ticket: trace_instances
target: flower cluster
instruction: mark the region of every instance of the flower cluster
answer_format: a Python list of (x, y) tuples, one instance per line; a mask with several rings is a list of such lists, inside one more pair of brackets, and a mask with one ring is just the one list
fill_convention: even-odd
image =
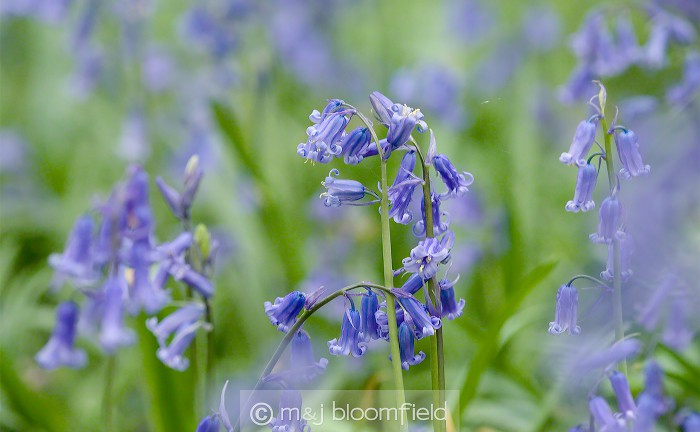
[[(96, 338), (103, 350), (110, 355), (134, 342), (135, 334), (125, 323), (126, 315), (136, 316), (143, 311), (148, 317), (146, 324), (159, 341), (158, 358), (171, 368), (183, 371), (189, 364), (183, 353), (194, 337), (196, 329), (207, 326), (202, 322), (205, 307), (194, 299), (159, 322), (156, 315), (171, 303), (171, 297), (167, 285), (170, 279), (179, 281), (203, 299), (211, 297), (214, 291), (213, 284), (206, 275), (214, 255), (204, 227), (200, 227), (198, 239), (187, 230), (170, 242), (158, 244), (155, 239), (153, 217), (149, 197), (149, 179), (145, 171), (136, 165), (127, 170), (126, 179), (115, 187), (108, 199), (99, 205), (95, 214), (82, 215), (76, 222), (63, 252), (53, 254), (47, 259), (54, 270), (53, 285), (55, 291), (69, 283), (84, 297), (82, 308), (74, 301), (62, 302), (57, 309), (55, 329), (49, 342), (36, 356), (37, 362), (47, 370), (63, 366), (77, 368), (86, 364), (86, 354), (74, 346), (77, 333), (81, 332)], [(178, 218), (189, 221), (189, 214), (202, 174), (197, 158), (193, 157), (185, 171), (184, 190), (181, 194), (158, 178), (157, 182), (168, 204)]]

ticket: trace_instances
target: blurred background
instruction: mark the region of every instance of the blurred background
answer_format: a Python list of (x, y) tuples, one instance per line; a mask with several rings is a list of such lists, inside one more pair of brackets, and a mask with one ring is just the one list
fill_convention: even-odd
[[(327, 98), (340, 98), (370, 115), (369, 93), (377, 89), (395, 101), (420, 108), (436, 137), (439, 150), (476, 178), (466, 198), (446, 204), (457, 237), (450, 274), (462, 276), (454, 291), (467, 302), (462, 318), (444, 323), (448, 388), (459, 391), (464, 431), (562, 431), (587, 420), (588, 381), (569, 379), (571, 363), (612, 340), (609, 299), (593, 291), (580, 291), (582, 336), (557, 338), (546, 333), (553, 316), (557, 288), (575, 274), (596, 274), (605, 269), (606, 250), (587, 241), (597, 222), (597, 212), (570, 214), (563, 207), (573, 196), (576, 171), (557, 160), (568, 148), (577, 123), (592, 114), (586, 102), (596, 91), (590, 80), (602, 79), (608, 90), (608, 107), (620, 106), (620, 123), (636, 131), (651, 176), (622, 184), (627, 230), (635, 236), (634, 277), (625, 287), (625, 311), (629, 333), (639, 333), (634, 317), (660, 279), (671, 270), (693, 293), (690, 311), (697, 311), (700, 245), (700, 111), (697, 54), (700, 11), (697, 1), (593, 2), (444, 0), (432, 2), (370, 1), (124, 0), (1, 0), (0, 13), (0, 431), (102, 431), (102, 398), (107, 357), (89, 337), (77, 338), (90, 357), (85, 369), (44, 371), (33, 360), (53, 329), (56, 304), (75, 296), (69, 288), (50, 293), (51, 270), (46, 257), (62, 250), (75, 219), (106, 197), (131, 163), (141, 164), (151, 175), (151, 198), (159, 241), (171, 240), (181, 229), (154, 186), (155, 175), (178, 185), (188, 158), (197, 153), (205, 174), (193, 210), (193, 222), (206, 224), (222, 247), (217, 258), (214, 303), (216, 377), (203, 410), (195, 408), (192, 371), (171, 371), (155, 358), (156, 340), (145, 328), (143, 316), (127, 318), (139, 341), (118, 352), (114, 380), (118, 431), (193, 431), (199, 419), (217, 405), (221, 385), (230, 379), (229, 389), (249, 389), (281, 338), (264, 313), (262, 304), (295, 289), (337, 288), (359, 280), (381, 280), (380, 220), (374, 208), (325, 208), (318, 196), (330, 168), (373, 187), (380, 177), (377, 163), (312, 165), (296, 155), (296, 145), (305, 141), (310, 111), (324, 108)], [(339, 336), (342, 300), (306, 324), (319, 356), (330, 358), (328, 370), (315, 386), (326, 389), (364, 390), (392, 385), (387, 344), (377, 344), (361, 359), (329, 357), (325, 341)], [(629, 363), (633, 394), (641, 389), (643, 358), (654, 355), (667, 369), (666, 391), (681, 405), (700, 410), (700, 346), (696, 340), (679, 352), (649, 344), (641, 359)], [(409, 227), (392, 224), (394, 269), (417, 243)], [(431, 385), (428, 360), (404, 373), (407, 388), (426, 389)], [(633, 30), (637, 47), (623, 46), (625, 27)], [(663, 47), (658, 49), (661, 28), (669, 29)], [(690, 314), (690, 329), (698, 330), (697, 314)], [(651, 332), (640, 335), (645, 342), (659, 339)], [(672, 419), (658, 430), (675, 430)], [(429, 136), (413, 134), (426, 147)], [(426, 339), (417, 348), (429, 352)]]

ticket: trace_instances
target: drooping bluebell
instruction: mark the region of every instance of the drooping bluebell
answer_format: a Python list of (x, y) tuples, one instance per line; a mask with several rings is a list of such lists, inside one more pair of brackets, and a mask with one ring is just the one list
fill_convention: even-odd
[(620, 174), (623, 179), (628, 179), (632, 177), (645, 176), (649, 174), (650, 170), (650, 166), (644, 164), (639, 150), (639, 145), (636, 135), (632, 130), (624, 129), (614, 134), (618, 155), (623, 166), (620, 170)]
[(174, 333), (172, 339), (168, 345), (161, 345), (156, 353), (157, 357), (167, 366), (178, 371), (183, 371), (187, 369), (189, 365), (189, 360), (183, 354), (195, 338), (197, 330), (205, 326), (200, 322), (195, 322), (191, 324), (180, 326)]
[(345, 164), (355, 165), (361, 162), (365, 156), (365, 152), (370, 145), (371, 139), (371, 133), (367, 127), (357, 127), (345, 136), (339, 144), (342, 150)]
[(462, 315), (465, 304), (465, 300), (461, 299), (457, 303), (455, 295), (454, 286), (458, 278), (452, 282), (446, 278), (442, 278), (439, 282), (441, 306), (442, 306), (442, 316), (450, 320), (454, 320)]
[(161, 346), (165, 345), (169, 337), (180, 328), (188, 327), (201, 319), (205, 311), (204, 306), (198, 303), (188, 303), (166, 317), (159, 321), (157, 317), (151, 317), (146, 320), (146, 326), (154, 335)]
[(559, 159), (562, 162), (569, 165), (575, 164), (579, 166), (584, 166), (586, 163), (586, 158), (590, 150), (594, 143), (597, 125), (595, 117), (590, 119), (581, 121), (577, 128), (570, 147), (569, 151), (562, 153)]
[(414, 332), (417, 339), (421, 339), (426, 336), (430, 336), (434, 334), (436, 329), (440, 328), (442, 324), (441, 319), (435, 316), (431, 316), (428, 312), (426, 306), (421, 303), (412, 295), (400, 289), (392, 289), (392, 293), (395, 297), (410, 319), (414, 327)]
[(567, 331), (570, 334), (579, 334), (581, 330), (577, 323), (578, 309), (578, 291), (573, 285), (565, 284), (558, 289), (556, 301), (555, 318), (553, 322), (550, 322), (548, 332), (551, 334), (560, 334)]
[(588, 163), (579, 167), (573, 200), (568, 201), (565, 207), (567, 211), (575, 213), (579, 211), (587, 212), (595, 207), (595, 204), (593, 200), (593, 194), (596, 185), (598, 172), (594, 166)]
[(360, 325), (360, 315), (351, 303), (350, 308), (345, 311), (341, 327), (341, 335), (339, 339), (333, 339), (327, 342), (330, 354), (335, 356), (342, 355), (346, 356), (351, 354), (355, 357), (360, 357), (365, 353), (367, 346), (359, 337)]
[(292, 291), (283, 298), (277, 297), (273, 303), (267, 302), (264, 303), (265, 312), (273, 325), (277, 326), (278, 330), (287, 333), (290, 327), (294, 325), (297, 317), (304, 307), (306, 299), (305, 294), (299, 291)]
[(124, 323), (125, 301), (127, 288), (123, 275), (119, 274), (111, 273), (108, 277), (102, 289), (104, 293), (104, 306), (99, 337), (100, 346), (109, 354), (113, 354), (118, 348), (130, 345), (134, 342), (135, 336), (132, 330), (125, 327)]
[(377, 295), (369, 288), (366, 293), (362, 296), (360, 311), (360, 318), (359, 339), (366, 343), (379, 338), (379, 327), (376, 320), (376, 313), (379, 309), (379, 301)]
[(447, 188), (447, 192), (441, 194), (441, 198), (450, 198), (463, 196), (468, 190), (468, 186), (472, 184), (474, 179), (471, 173), (465, 172), (459, 173), (449, 159), (443, 154), (437, 154), (432, 159), (433, 166)]
[(324, 204), (328, 207), (338, 207), (342, 205), (367, 205), (377, 202), (375, 201), (357, 203), (367, 195), (376, 196), (358, 181), (345, 179), (338, 179), (339, 171), (333, 168), (322, 184), (328, 190), (320, 196), (324, 199)]
[(416, 156), (414, 150), (406, 153), (402, 159), (400, 166), (395, 179), (392, 185), (388, 190), (388, 198), (391, 205), (389, 216), (393, 218), (396, 223), (407, 224), (411, 222), (413, 218), (412, 214), (408, 208), (415, 189), (418, 185), (422, 184), (422, 180), (413, 174), (416, 162)]
[(599, 221), (597, 231), (589, 236), (590, 240), (595, 243), (610, 243), (616, 238), (620, 238), (619, 231), (622, 221), (622, 207), (615, 195), (605, 198), (601, 205), (599, 212)]
[(289, 384), (298, 385), (302, 385), (312, 380), (325, 371), (328, 361), (326, 358), (321, 358), (316, 362), (310, 338), (307, 332), (303, 330), (299, 330), (294, 336), (290, 344), (290, 354), (289, 367), (283, 371), (272, 374), (264, 378), (264, 382), (281, 381)]
[(414, 334), (407, 323), (403, 321), (398, 328), (398, 336), (401, 361), (401, 365), (404, 370), (409, 370), (409, 366), (413, 366), (421, 363), (427, 356), (421, 351), (417, 354), (415, 354), (415, 339)]
[(688, 347), (693, 339), (696, 331), (689, 321), (688, 313), (690, 313), (688, 299), (680, 295), (676, 295), (670, 302), (669, 308), (663, 333), (662, 334), (662, 340), (664, 344), (678, 351), (682, 351)]
[(596, 425), (600, 427), (598, 430), (608, 432), (626, 432), (626, 424), (623, 419), (615, 417), (608, 403), (601, 397), (595, 397), (589, 400), (589, 407), (590, 413), (594, 420)]
[(88, 215), (84, 215), (77, 220), (69, 236), (65, 250), (62, 254), (51, 254), (48, 260), (49, 264), (54, 268), (55, 272), (53, 283), (56, 286), (62, 284), (65, 279), (69, 278), (80, 285), (96, 281), (98, 275), (94, 268), (93, 249), (93, 237), (94, 223), (92, 218)]
[(78, 305), (71, 301), (60, 303), (56, 310), (56, 323), (51, 337), (48, 342), (35, 356), (35, 360), (42, 368), (51, 370), (59, 367), (80, 368), (86, 364), (87, 360), (86, 353), (82, 350), (75, 347), (75, 339), (79, 313)]
[(637, 407), (632, 396), (629, 384), (625, 375), (618, 371), (614, 371), (608, 376), (614, 393), (618, 402), (618, 407), (622, 415), (627, 419), (632, 419), (636, 416)]

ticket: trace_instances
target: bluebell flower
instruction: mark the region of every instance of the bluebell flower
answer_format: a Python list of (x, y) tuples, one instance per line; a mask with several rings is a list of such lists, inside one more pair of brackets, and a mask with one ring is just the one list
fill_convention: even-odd
[(412, 196), (415, 189), (418, 185), (422, 184), (422, 180), (413, 174), (416, 162), (416, 155), (414, 150), (406, 153), (402, 159), (399, 169), (392, 185), (388, 190), (388, 196), (391, 206), (389, 216), (393, 218), (396, 223), (407, 224), (411, 222), (413, 217), (407, 206), (410, 205)]
[(605, 199), (601, 205), (599, 213), (599, 221), (597, 231), (589, 236), (590, 240), (595, 243), (610, 243), (616, 238), (620, 238), (619, 230), (621, 226), (622, 216), (622, 206), (615, 196), (610, 196)]
[(393, 114), (392, 108), (394, 103), (381, 93), (377, 91), (375, 91), (370, 94), (369, 98), (374, 111), (377, 118), (385, 127), (389, 128)]
[(627, 419), (633, 419), (637, 410), (637, 407), (632, 396), (626, 376), (622, 373), (618, 371), (614, 371), (608, 376), (614, 393), (618, 402), (618, 407), (622, 415)]
[(671, 87), (666, 94), (666, 98), (669, 103), (681, 106), (686, 104), (690, 104), (694, 96), (700, 89), (700, 53), (694, 51), (688, 53), (685, 58), (683, 76), (681, 82)]
[(163, 197), (175, 216), (181, 219), (189, 217), (190, 210), (200, 184), (203, 172), (199, 162), (199, 157), (193, 154), (188, 161), (185, 169), (183, 183), (184, 186), (182, 194), (170, 186), (160, 177), (156, 177), (156, 183)]
[(652, 397), (645, 393), (639, 395), (637, 402), (637, 410), (634, 421), (632, 432), (653, 432), (655, 429), (656, 421), (658, 416), (655, 411), (655, 407), (656, 403)]
[(461, 299), (457, 303), (455, 296), (454, 285), (459, 278), (453, 281), (444, 278), (439, 281), (440, 295), (442, 310), (441, 315), (450, 320), (454, 320), (462, 315), (465, 304), (465, 300)]
[(569, 165), (575, 164), (579, 166), (583, 166), (587, 163), (586, 158), (595, 140), (596, 130), (597, 126), (595, 117), (588, 120), (581, 121), (577, 127), (572, 143), (568, 152), (562, 153), (559, 159), (562, 162)]
[(99, 337), (99, 341), (104, 350), (110, 354), (114, 353), (118, 348), (132, 344), (135, 339), (134, 332), (124, 326), (124, 316), (125, 306), (124, 301), (127, 289), (123, 276), (124, 275), (110, 274), (103, 287), (104, 295), (104, 305), (101, 329)]
[(583, 62), (574, 69), (570, 75), (567, 81), (559, 90), (558, 98), (562, 102), (568, 104), (579, 101), (594, 91), (594, 85), (592, 82), (596, 76), (593, 72), (590, 65), (585, 62)]
[[(434, 192), (431, 192), (433, 223), (433, 235), (438, 236), (448, 231), (450, 222), (450, 214), (441, 210), (441, 195)], [(425, 219), (426, 215), (425, 210), (425, 201), (421, 198), (421, 211), (422, 219), (416, 222), (413, 228), (413, 234), (419, 237), (425, 236), (426, 232), (425, 225)]]
[(579, 211), (587, 212), (595, 207), (595, 204), (593, 200), (593, 194), (596, 185), (598, 172), (594, 166), (588, 163), (579, 167), (573, 200), (569, 201), (566, 205), (566, 211), (577, 213)]
[(692, 412), (686, 416), (682, 419), (681, 424), (683, 432), (700, 432), (700, 413), (696, 412)]
[(589, 400), (589, 407), (590, 413), (596, 424), (600, 427), (596, 430), (600, 432), (626, 432), (626, 424), (624, 420), (614, 416), (610, 407), (603, 397), (595, 397)]
[(189, 365), (189, 360), (184, 355), (185, 351), (193, 341), (196, 335), (196, 331), (204, 325), (199, 322), (195, 322), (191, 324), (179, 327), (174, 333), (172, 339), (168, 345), (161, 345), (156, 353), (157, 357), (167, 366), (178, 371), (183, 371), (187, 369)]
[(325, 164), (341, 154), (342, 150), (339, 144), (345, 136), (345, 129), (348, 122), (348, 118), (340, 114), (332, 114), (323, 119), (321, 123), (308, 127), (306, 132), (308, 136), (306, 143), (299, 144), (297, 148), (297, 154), (309, 160)]
[(275, 432), (299, 432), (310, 431), (307, 423), (302, 414), (302, 397), (300, 392), (295, 389), (286, 389), (281, 392), (279, 407), (279, 412), (278, 417), (272, 419), (268, 426)]
[(548, 332), (551, 334), (560, 334), (566, 331), (570, 334), (579, 334), (581, 330), (577, 324), (578, 306), (578, 294), (577, 290), (573, 285), (565, 284), (558, 289), (556, 303), (555, 316), (555, 320), (549, 324), (549, 328)]
[(310, 120), (315, 124), (320, 124), (332, 115), (332, 114), (339, 113), (345, 110), (344, 101), (340, 99), (329, 99), (327, 103), (322, 112), (314, 109), (309, 117)]
[(444, 154), (439, 154), (432, 158), (432, 163), (448, 190), (445, 194), (441, 194), (441, 198), (450, 198), (463, 196), (468, 190), (468, 186), (473, 183), (473, 176), (467, 172), (459, 173), (449, 159)]
[(99, 267), (105, 266), (109, 261), (116, 258), (116, 247), (122, 243), (122, 232), (119, 228), (120, 219), (123, 213), (122, 203), (118, 199), (118, 191), (114, 190), (106, 201), (99, 206), (99, 211), (101, 218), (97, 235), (93, 243), (92, 250), (93, 257), (95, 264)]
[[(326, 200), (324, 202), (327, 207), (338, 207), (342, 205), (367, 205), (376, 203), (379, 199), (376, 194), (368, 189), (358, 181), (336, 178), (339, 174), (338, 169), (332, 169), (322, 184), (328, 190), (320, 196)], [(367, 202), (357, 203), (367, 195), (373, 196), (377, 199)]]
[(424, 280), (419, 273), (412, 273), (406, 281), (400, 288), (402, 290), (414, 296), (425, 284)]
[(392, 115), (386, 140), (389, 146), (389, 151), (384, 155), (385, 159), (389, 157), (391, 152), (406, 143), (409, 139), (414, 129), (416, 129), (421, 133), (427, 130), (427, 125), (423, 120), (424, 116), (419, 109), (414, 109), (406, 105), (394, 104), (391, 109)]
[(642, 347), (641, 342), (637, 339), (632, 338), (628, 339), (624, 339), (603, 350), (592, 354), (585, 358), (580, 360), (578, 366), (582, 372), (598, 369), (606, 369), (611, 366), (636, 355), (640, 352)]
[(667, 60), (667, 50), (669, 42), (674, 41), (680, 44), (687, 44), (693, 41), (696, 37), (696, 32), (692, 24), (680, 17), (668, 13), (658, 8), (648, 8), (652, 15), (652, 28), (645, 49), (645, 61), (647, 66), (654, 68), (659, 68), (665, 65)]
[(325, 358), (321, 358), (316, 362), (310, 338), (307, 332), (303, 330), (299, 330), (292, 339), (290, 346), (290, 355), (289, 368), (281, 372), (277, 373), (271, 374), (264, 378), (264, 382), (279, 381), (299, 385), (311, 381), (324, 372), (329, 361)]
[(618, 16), (616, 23), (616, 38), (617, 40), (616, 55), (624, 65), (630, 65), (639, 61), (642, 53), (631, 21), (629, 15), (625, 14), (622, 14)]
[(195, 303), (190, 303), (180, 308), (160, 321), (155, 317), (151, 317), (146, 320), (146, 326), (154, 335), (161, 346), (166, 345), (167, 340), (173, 333), (182, 328), (188, 327), (197, 322), (202, 318), (205, 309), (201, 304)]
[(182, 200), (180, 193), (175, 189), (169, 185), (160, 177), (156, 177), (156, 184), (164, 199), (166, 203), (176, 217), (180, 219), (184, 217), (181, 200)]
[(149, 240), (152, 234), (153, 226), (153, 218), (150, 206), (148, 192), (149, 188), (148, 181), (148, 174), (141, 168), (137, 166), (131, 166), (128, 171), (128, 177), (123, 187), (123, 196), (122, 196), (124, 212), (121, 227), (125, 236), (135, 241), (140, 240)]
[(79, 309), (76, 303), (68, 301), (58, 305), (56, 312), (56, 323), (51, 337), (48, 342), (35, 356), (36, 361), (42, 368), (51, 370), (63, 366), (71, 368), (81, 368), (87, 363), (87, 357), (84, 351), (74, 346), (79, 313)]
[(413, 366), (421, 363), (427, 356), (421, 351), (416, 355), (414, 346), (415, 342), (415, 338), (413, 332), (407, 323), (403, 321), (398, 328), (398, 338), (402, 370), (409, 370), (409, 366)]
[(689, 346), (694, 336), (695, 332), (688, 321), (688, 300), (680, 296), (677, 296), (671, 300), (665, 327), (661, 337), (664, 344), (678, 351), (682, 351)]
[(620, 170), (620, 174), (622, 178), (627, 179), (631, 177), (644, 176), (648, 175), (650, 171), (650, 166), (643, 163), (636, 135), (633, 131), (624, 129), (614, 134), (618, 154), (623, 166)]
[[(383, 340), (389, 341), (389, 326), (388, 315), (385, 310), (380, 308), (375, 315), (376, 321), (379, 327), (379, 335)], [(405, 317), (404, 310), (397, 303), (395, 311), (396, 315), (397, 326), (399, 326), (405, 321)], [(386, 308), (386, 304), (383, 302), (380, 306)]]
[(128, 259), (129, 268), (124, 271), (129, 285), (130, 301), (130, 313), (135, 314), (142, 309), (149, 315), (155, 314), (170, 302), (170, 295), (163, 287), (152, 283), (150, 276), (150, 268), (152, 261), (151, 245), (141, 239), (132, 246)]
[(65, 250), (62, 254), (51, 254), (48, 260), (49, 264), (54, 268), (55, 272), (53, 284), (57, 286), (61, 284), (66, 278), (70, 278), (80, 285), (93, 282), (97, 279), (98, 276), (94, 268), (93, 251), (93, 237), (94, 223), (92, 218), (88, 215), (84, 215), (77, 220), (69, 236)]
[[(619, 237), (620, 263), (620, 273), (623, 281), (627, 280), (632, 276), (633, 272), (631, 269), (631, 259), (634, 248), (634, 243), (633, 238), (630, 234), (621, 232)], [(607, 281), (613, 281), (614, 277), (614, 247), (612, 243), (608, 245), (608, 253), (607, 257), (606, 270), (600, 273), (601, 278)]]
[(637, 405), (641, 407), (643, 398), (649, 398), (648, 404), (656, 417), (664, 414), (672, 408), (673, 404), (673, 400), (665, 396), (663, 382), (664, 374), (663, 370), (659, 364), (653, 360), (649, 360), (645, 366), (644, 371), (644, 391), (638, 396)]
[[(362, 152), (360, 155), (363, 159), (370, 157), (377, 156), (379, 153), (377, 145), (375, 143), (371, 142)], [(387, 142), (386, 138), (379, 140), (379, 144), (382, 150), (383, 154), (387, 154), (389, 150), (389, 145)]]
[(452, 245), (449, 242), (450, 236), (446, 235), (441, 240), (434, 238), (427, 238), (419, 242), (419, 244), (411, 250), (409, 257), (403, 259), (404, 268), (407, 272), (420, 274), (423, 279), (429, 279), (436, 275), (438, 270), (438, 264), (449, 257), (449, 249)]
[(361, 339), (359, 335), (361, 319), (359, 313), (351, 303), (350, 308), (345, 311), (341, 327), (341, 334), (340, 339), (333, 339), (327, 342), (330, 354), (335, 356), (340, 355), (346, 356), (351, 354), (355, 357), (360, 357), (365, 353), (367, 346)]
[(217, 414), (212, 414), (207, 416), (201, 420), (197, 427), (196, 432), (219, 432), (220, 428), (220, 423), (219, 418)]
[(366, 293), (362, 297), (360, 311), (360, 320), (359, 339), (366, 343), (379, 338), (379, 326), (376, 320), (376, 314), (379, 309), (379, 301), (377, 295), (369, 288)]
[(664, 309), (664, 304), (673, 287), (678, 284), (677, 276), (673, 273), (667, 273), (662, 279), (658, 286), (653, 292), (644, 306), (640, 310), (637, 321), (648, 331), (652, 331), (657, 325)]
[(393, 294), (405, 312), (410, 318), (415, 328), (414, 331), (417, 339), (421, 339), (426, 336), (430, 336), (434, 334), (436, 329), (440, 328), (442, 324), (440, 318), (430, 315), (427, 310), (425, 305), (421, 303), (413, 296), (399, 289), (392, 289)]
[(299, 291), (292, 291), (283, 298), (277, 297), (274, 303), (264, 302), (265, 312), (273, 325), (277, 326), (278, 330), (287, 333), (289, 329), (296, 322), (296, 318), (304, 307), (306, 299), (305, 294)]
[(365, 158), (364, 154), (371, 141), (371, 133), (367, 127), (356, 127), (354, 130), (347, 134), (339, 144), (342, 150), (345, 164), (355, 165), (361, 162)]
[(196, 291), (205, 298), (209, 298), (213, 295), (214, 287), (211, 281), (206, 277), (193, 269), (183, 261), (178, 260), (168, 264), (167, 270), (175, 280), (182, 282)]

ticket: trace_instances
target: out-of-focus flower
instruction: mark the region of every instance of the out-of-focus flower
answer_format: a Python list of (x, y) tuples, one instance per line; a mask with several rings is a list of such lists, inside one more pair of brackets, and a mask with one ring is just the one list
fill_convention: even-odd
[(47, 344), (39, 351), (35, 357), (36, 362), (44, 369), (54, 369), (59, 367), (80, 368), (86, 364), (87, 356), (83, 350), (75, 348), (74, 344), (78, 319), (79, 311), (77, 304), (69, 301), (61, 303), (58, 307), (56, 313), (56, 323), (51, 337)]
[(146, 321), (146, 326), (154, 335), (161, 346), (165, 345), (169, 337), (179, 329), (188, 327), (200, 320), (204, 313), (204, 308), (201, 304), (195, 303), (190, 303), (180, 308), (160, 321), (155, 317), (148, 318)]
[(680, 106), (690, 103), (693, 97), (700, 89), (700, 53), (694, 51), (688, 53), (685, 59), (683, 77), (680, 83), (670, 88), (666, 94), (666, 98), (669, 103)]
[(292, 339), (290, 346), (290, 355), (289, 368), (283, 371), (272, 374), (264, 378), (264, 382), (277, 381), (282, 381), (296, 385), (300, 385), (307, 382), (311, 381), (325, 371), (328, 361), (325, 357), (316, 361), (313, 353), (313, 349), (310, 338), (307, 332), (303, 330), (299, 330)]
[(596, 424), (600, 426), (599, 432), (625, 432), (626, 428), (626, 424), (624, 420), (620, 418), (616, 418), (607, 402), (602, 397), (594, 397), (589, 402), (589, 408), (591, 415), (594, 419)]
[(618, 371), (613, 371), (609, 377), (610, 382), (618, 403), (618, 407), (625, 419), (633, 419), (637, 410), (637, 407), (632, 396), (626, 376), (622, 373)]
[(93, 250), (93, 240), (94, 220), (88, 215), (84, 215), (77, 220), (69, 236), (65, 250), (62, 254), (54, 254), (50, 255), (48, 261), (55, 271), (53, 282), (53, 286), (60, 286), (65, 279), (69, 278), (79, 285), (82, 285), (96, 281), (98, 277), (94, 267)]
[(302, 397), (300, 392), (295, 389), (286, 389), (281, 392), (278, 417), (272, 419), (268, 426), (275, 432), (297, 431), (301, 432), (310, 430), (306, 421), (303, 417), (302, 404)]
[(125, 327), (124, 322), (124, 318), (125, 306), (124, 301), (127, 289), (123, 275), (112, 273), (108, 278), (103, 287), (104, 294), (104, 301), (101, 330), (99, 336), (99, 340), (102, 347), (107, 353), (112, 354), (120, 347), (131, 345), (135, 339), (133, 331)]

